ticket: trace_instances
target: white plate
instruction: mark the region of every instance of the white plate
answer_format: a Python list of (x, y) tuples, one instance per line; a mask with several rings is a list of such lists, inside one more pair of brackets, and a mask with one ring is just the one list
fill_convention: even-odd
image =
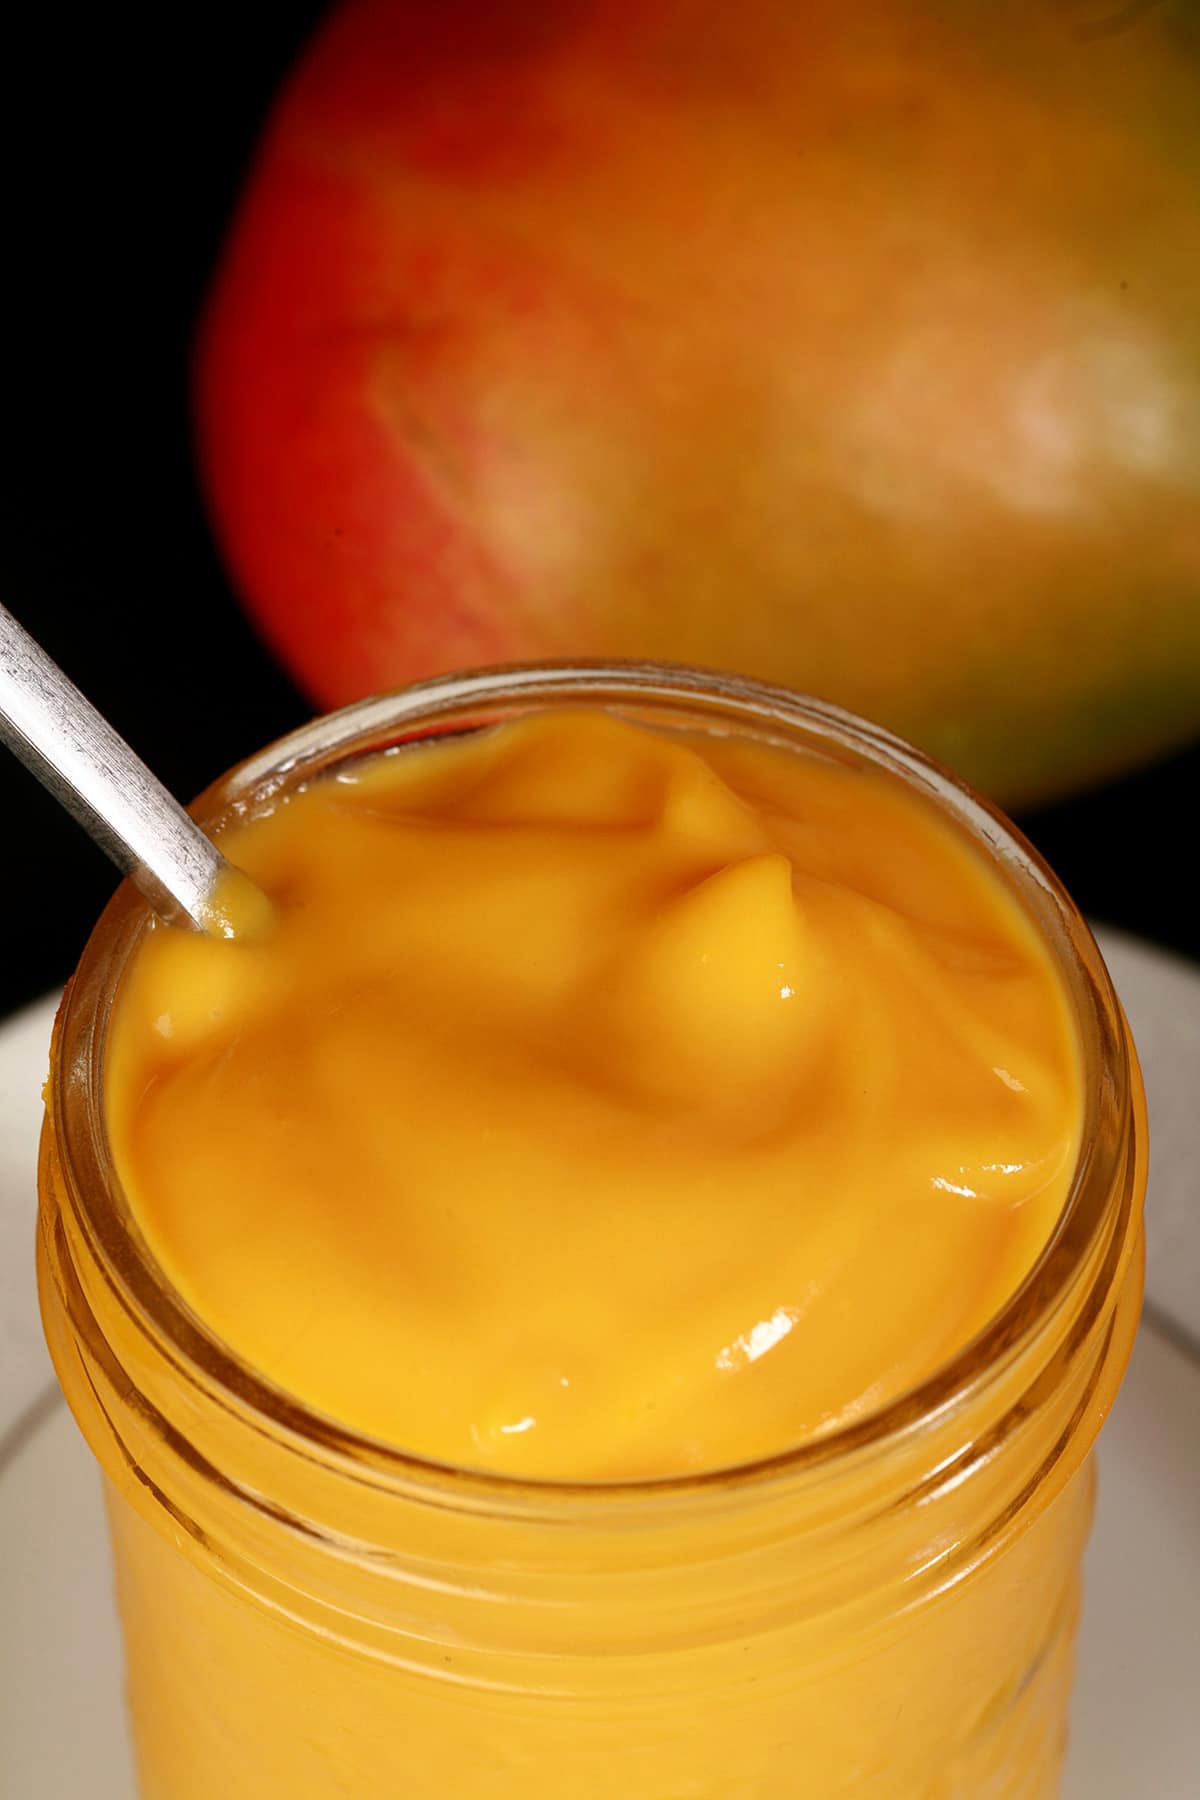
[[(1124, 1387), (1100, 1443), (1100, 1505), (1089, 1554), (1069, 1765), (1062, 1800), (1196, 1800), (1200, 1792), (1200, 1245), (1200, 970), (1130, 939), (1104, 932), (1100, 937), (1138, 1039), (1150, 1096), (1153, 1149), (1149, 1214), (1148, 1310)], [(33, 1165), (51, 1007), (45, 1002), (0, 1026), (0, 1795), (9, 1800), (133, 1800), (134, 1790), (120, 1697), (121, 1660), (97, 1479), (86, 1452), (53, 1387), (36, 1317), (32, 1275)]]

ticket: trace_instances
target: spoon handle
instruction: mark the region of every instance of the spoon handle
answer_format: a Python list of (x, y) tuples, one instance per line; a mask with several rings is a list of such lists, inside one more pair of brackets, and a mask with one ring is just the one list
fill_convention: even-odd
[(182, 914), (200, 929), (212, 929), (214, 893), (230, 866), (197, 825), (128, 745), (20, 624), (0, 604), (0, 739), (23, 761), (135, 884), (160, 916), (177, 922)]

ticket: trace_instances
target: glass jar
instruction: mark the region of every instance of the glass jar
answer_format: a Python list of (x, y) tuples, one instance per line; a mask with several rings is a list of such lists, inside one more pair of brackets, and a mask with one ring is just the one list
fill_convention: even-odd
[(765, 686), (672, 667), (585, 665), (514, 669), (431, 682), (318, 719), (216, 782), (194, 809), (206, 824), (249, 811), (352, 756), (541, 709), (589, 702), (660, 727), (743, 734), (886, 770), (928, 796), (1016, 893), (1048, 943), (1072, 1002), (1087, 1075), (1083, 1149), (1059, 1227), (1025, 1282), (979, 1336), (917, 1388), (855, 1425), (771, 1459), (701, 1477), (587, 1485), (516, 1481), (426, 1462), (345, 1430), (244, 1367), (170, 1289), (131, 1221), (107, 1150), (101, 1096), (106, 1029), (115, 988), (149, 915), (125, 885), (95, 930), (58, 1017), (41, 1161), (40, 1278), (46, 1333), (67, 1398), (105, 1477), (143, 1800), (530, 1800), (1051, 1800), (1064, 1748), (1080, 1568), (1094, 1494), (1090, 1452), (1127, 1362), (1140, 1301), (1146, 1133), (1140, 1084), (1130, 1037), (1094, 943), (1061, 887), (1005, 822), (938, 768), (884, 732), (831, 708)]

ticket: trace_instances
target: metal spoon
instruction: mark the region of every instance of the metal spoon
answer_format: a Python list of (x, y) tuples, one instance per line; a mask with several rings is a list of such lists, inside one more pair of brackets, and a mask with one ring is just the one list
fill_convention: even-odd
[(20, 624), (0, 604), (0, 738), (93, 837), (164, 920), (225, 937), (253, 935), (271, 915), (271, 904), (246, 875), (230, 864), (138, 756)]

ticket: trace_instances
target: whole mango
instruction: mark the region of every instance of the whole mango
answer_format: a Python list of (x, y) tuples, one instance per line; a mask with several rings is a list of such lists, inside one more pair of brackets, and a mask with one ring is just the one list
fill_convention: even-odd
[(217, 531), (246, 602), (294, 675), (324, 704), (452, 667), (543, 656), (653, 656), (725, 666), (786, 682), (869, 714), (925, 745), (1010, 806), (1059, 792), (1156, 753), (1200, 729), (1200, 32), (1188, 7), (1083, 0), (459, 0), (351, 0), (333, 12), (279, 96), (224, 254), (197, 343), (198, 456)]

